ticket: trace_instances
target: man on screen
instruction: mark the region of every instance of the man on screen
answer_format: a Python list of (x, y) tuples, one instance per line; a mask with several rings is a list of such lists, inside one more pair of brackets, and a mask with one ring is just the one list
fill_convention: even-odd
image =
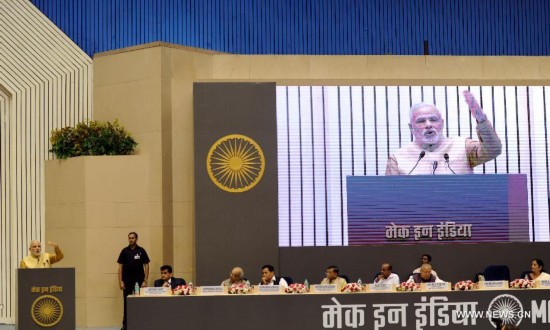
[(501, 142), (489, 120), (473, 96), (469, 91), (464, 91), (463, 95), (469, 107), (472, 116), (477, 122), (477, 132), (479, 141), (461, 137), (448, 138), (442, 134), (444, 123), (440, 112), (434, 105), (422, 103), (414, 105), (410, 110), (409, 116), (410, 120), (409, 127), (413, 136), (414, 140), (393, 153), (388, 160), (386, 171), (386, 175), (449, 174), (472, 174), (474, 167), (496, 158), (501, 152), (502, 147)]

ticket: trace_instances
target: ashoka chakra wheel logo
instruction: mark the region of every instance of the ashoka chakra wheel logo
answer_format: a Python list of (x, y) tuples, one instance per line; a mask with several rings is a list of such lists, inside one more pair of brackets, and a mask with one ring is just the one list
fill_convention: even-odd
[(34, 321), (39, 325), (43, 327), (51, 327), (57, 324), (61, 319), (63, 315), (63, 307), (59, 299), (53, 296), (49, 295), (43, 295), (36, 299), (32, 305), (31, 310), (31, 314)]
[[(502, 294), (493, 299), (490, 303), (488, 309), (494, 317), (502, 320), (502, 325), (518, 325), (521, 323), (523, 314), (523, 307), (520, 301), (515, 297), (511, 295), (507, 294)], [(496, 326), (491, 317), (490, 321), (493, 326)]]
[(247, 191), (255, 186), (262, 178), (265, 168), (265, 160), (263, 152), (257, 143), (250, 138), (243, 135), (233, 134), (221, 138), (212, 145), (207, 157), (206, 164), (208, 173), (212, 181), (220, 188), (226, 191), (235, 193)]

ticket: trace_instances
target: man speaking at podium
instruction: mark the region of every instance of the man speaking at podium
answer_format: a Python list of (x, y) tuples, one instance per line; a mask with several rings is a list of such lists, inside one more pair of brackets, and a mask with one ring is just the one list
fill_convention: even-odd
[(52, 242), (47, 243), (54, 248), (55, 253), (42, 253), (41, 242), (34, 240), (30, 242), (29, 248), (30, 254), (22, 259), (20, 263), (20, 268), (51, 268), (51, 265), (62, 260), (64, 256), (61, 250), (58, 245)]
[(447, 174), (472, 174), (474, 167), (487, 162), (497, 157), (501, 152), (502, 147), (501, 142), (489, 120), (473, 96), (469, 91), (464, 91), (463, 95), (469, 107), (472, 116), (477, 122), (477, 131), (479, 142), (469, 138), (459, 137), (448, 138), (442, 134), (444, 123), (439, 110), (433, 105), (422, 103), (414, 105), (411, 109), (409, 114), (410, 120), (409, 127), (413, 136), (414, 140), (393, 153), (388, 160), (386, 171), (386, 175), (418, 175)]

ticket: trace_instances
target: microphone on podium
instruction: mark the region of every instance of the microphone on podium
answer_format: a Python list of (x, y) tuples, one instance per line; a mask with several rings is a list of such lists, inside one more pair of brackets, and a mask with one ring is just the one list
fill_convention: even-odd
[(438, 166), (438, 161), (433, 161), (432, 166), (432, 175), (435, 175), (435, 172)]
[(445, 153), (444, 156), (445, 161), (447, 166), (452, 173), (455, 174), (456, 174), (452, 168), (451, 169), (449, 161), (449, 157), (448, 153)]
[(426, 154), (424, 150), (420, 152), (418, 159), (415, 165), (408, 174), (409, 176), (412, 173), (419, 163), (419, 162), (425, 155)]

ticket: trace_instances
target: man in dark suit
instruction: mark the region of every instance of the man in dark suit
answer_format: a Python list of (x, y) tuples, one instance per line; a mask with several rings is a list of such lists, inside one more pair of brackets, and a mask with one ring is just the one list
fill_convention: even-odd
[(160, 267), (161, 273), (161, 279), (155, 280), (154, 285), (156, 287), (169, 287), (173, 290), (174, 289), (178, 286), (186, 284), (185, 280), (181, 278), (176, 278), (172, 276), (173, 268), (169, 265), (164, 265)]

